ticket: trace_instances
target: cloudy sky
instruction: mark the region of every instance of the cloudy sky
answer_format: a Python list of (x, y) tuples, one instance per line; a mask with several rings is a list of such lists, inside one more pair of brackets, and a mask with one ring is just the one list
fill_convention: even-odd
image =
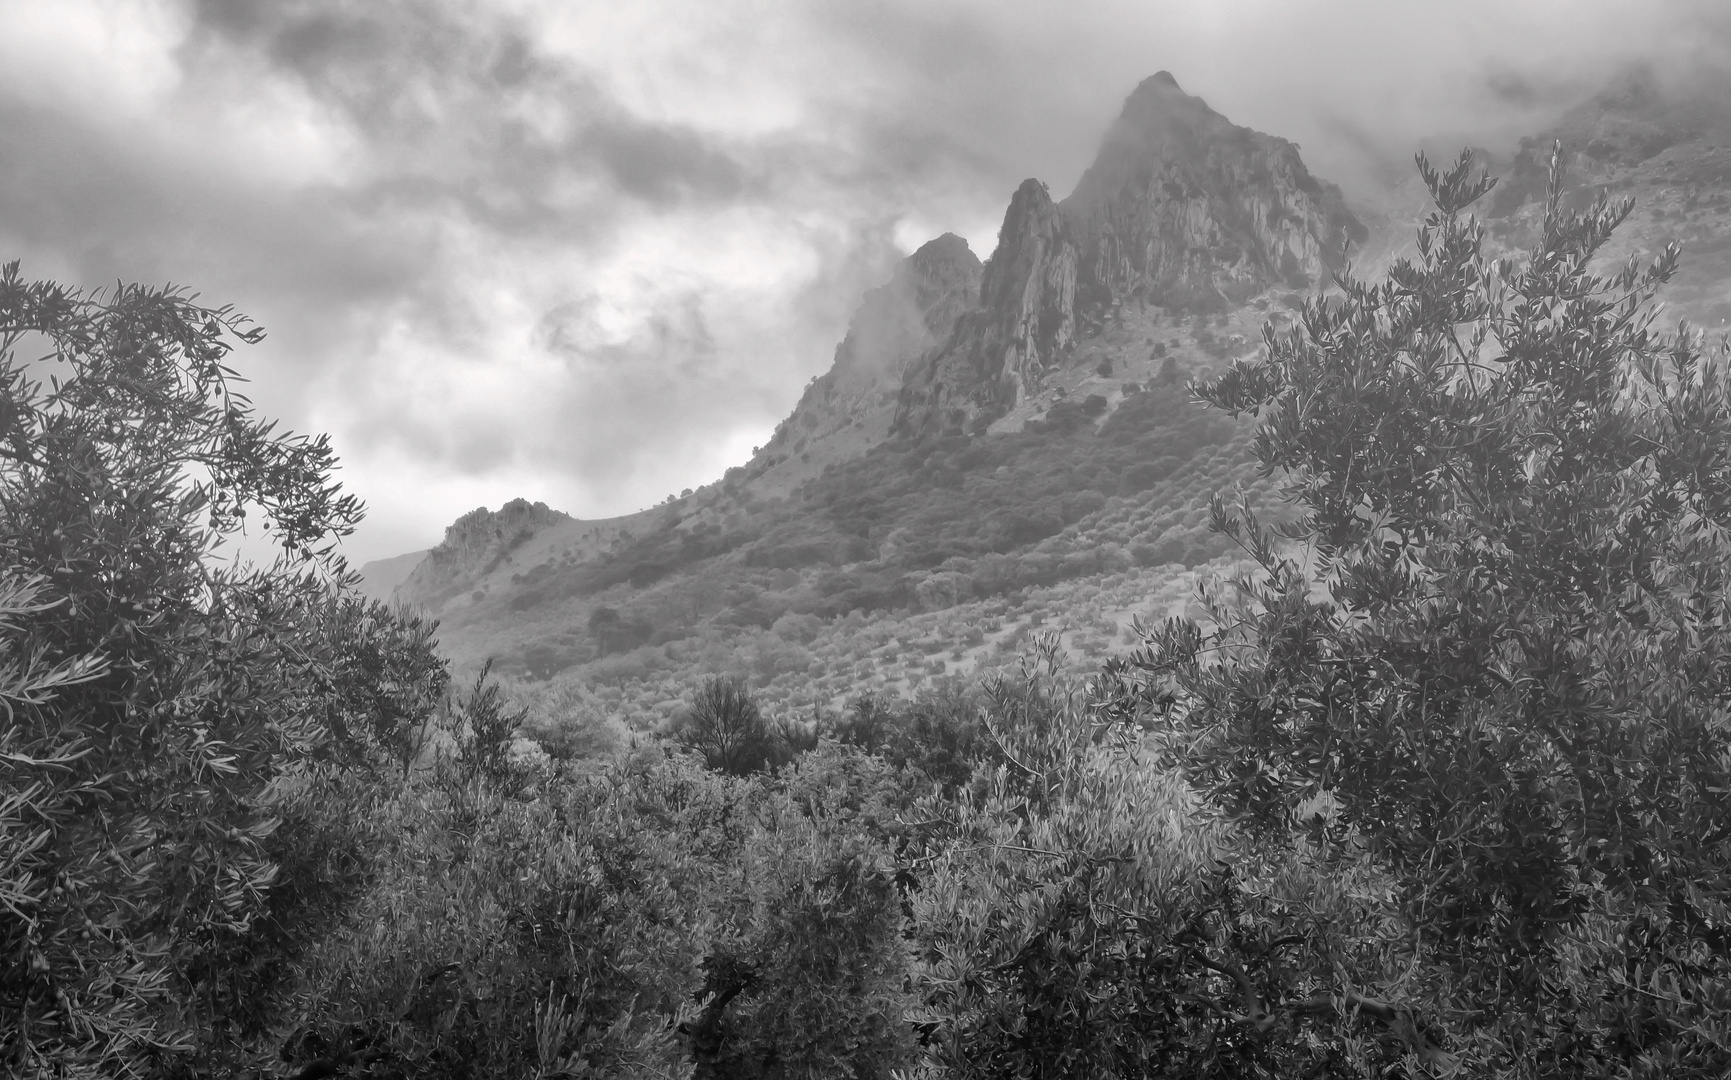
[(254, 317), (269, 338), (235, 357), (261, 410), (299, 431), (330, 431), (344, 460), (342, 479), (372, 510), (345, 550), (357, 562), (431, 545), (457, 514), (524, 495), (587, 518), (634, 511), (740, 464), (828, 363), (859, 295), (913, 247), (948, 229), (988, 255), (1009, 193), (1030, 175), (1067, 194), (1127, 92), (1161, 68), (1236, 121), (1298, 141), (1313, 170), (1352, 187), (1421, 144), (1508, 141), (1594, 90), (1610, 70), (1645, 59), (1667, 69), (1722, 66), (1731, 23), (1716, 0), (458, 0), (0, 0), (0, 260), (23, 259), (25, 275), (95, 286), (118, 280), (183, 284)]

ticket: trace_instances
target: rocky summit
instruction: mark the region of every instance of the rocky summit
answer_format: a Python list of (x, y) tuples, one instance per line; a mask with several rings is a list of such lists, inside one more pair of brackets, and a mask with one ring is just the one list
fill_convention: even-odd
[(431, 549), (397, 589), (398, 596), (411, 602), (435, 608), (473, 580), (490, 572), (541, 528), (571, 520), (568, 514), (519, 498), (506, 503), (496, 512), (482, 506), (464, 515), (447, 528), (443, 542)]
[(1114, 308), (1127, 303), (1156, 304), (1171, 310), (1211, 313), (1231, 308), (1274, 285), (1306, 290), (1337, 265), (1345, 243), (1363, 241), (1367, 230), (1347, 209), (1340, 189), (1310, 175), (1293, 143), (1234, 124), (1161, 72), (1136, 87), (1074, 192), (1058, 204), (1039, 180), (1026, 180), (1013, 196), (982, 283), (980, 307), (962, 317), (951, 340), (924, 360), (905, 385), (894, 428), (901, 434), (980, 429), (1035, 392), (1047, 371), (1063, 362), (1080, 339), (1094, 335)]

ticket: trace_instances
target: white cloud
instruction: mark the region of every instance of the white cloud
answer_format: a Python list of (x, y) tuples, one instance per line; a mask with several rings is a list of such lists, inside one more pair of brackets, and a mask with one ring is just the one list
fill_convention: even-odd
[(344, 459), (343, 481), (373, 508), (350, 553), (366, 559), (434, 542), (457, 513), (523, 495), (586, 517), (631, 511), (716, 477), (763, 441), (811, 376), (825, 369), (861, 292), (886, 277), (894, 258), (944, 230), (961, 233), (986, 257), (1010, 192), (1030, 174), (1065, 195), (1131, 87), (1160, 68), (1237, 121), (1296, 140), (1317, 172), (1350, 182), (1384, 159), (1405, 160), (1420, 139), (1512, 139), (1632, 60), (1669, 57), (1673, 69), (1721, 62), (1730, 26), (1709, 0), (1464, 0), (1410, 5), (1374, 0), (1114, 0), (1056, 5), (1047, 0), (657, 0), (575, 5), (557, 0), (183, 0), (15, 2), (0, 6), (0, 257), (25, 257), (26, 271), (98, 284), (124, 279), (185, 282), (258, 318), (271, 338), (237, 356), (261, 408), (296, 429), (330, 430)]

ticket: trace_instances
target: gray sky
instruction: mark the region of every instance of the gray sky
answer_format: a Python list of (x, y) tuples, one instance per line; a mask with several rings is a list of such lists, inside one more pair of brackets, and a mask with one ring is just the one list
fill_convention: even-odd
[(1675, 70), (1725, 66), (1731, 6), (1715, 0), (1140, 0), (201, 0), (0, 0), (0, 260), (22, 258), (26, 275), (84, 284), (174, 281), (253, 316), (270, 337), (235, 358), (260, 409), (298, 430), (330, 431), (344, 462), (342, 479), (372, 510), (345, 550), (356, 562), (430, 545), (459, 513), (522, 495), (588, 518), (633, 511), (741, 463), (828, 363), (861, 291), (883, 280), (894, 260), (943, 230), (961, 232), (985, 258), (1011, 191), (1030, 175), (1067, 194), (1130, 88), (1161, 68), (1235, 121), (1298, 141), (1313, 171), (1352, 186), (1418, 148), (1508, 142), (1595, 89), (1615, 67), (1644, 60)]

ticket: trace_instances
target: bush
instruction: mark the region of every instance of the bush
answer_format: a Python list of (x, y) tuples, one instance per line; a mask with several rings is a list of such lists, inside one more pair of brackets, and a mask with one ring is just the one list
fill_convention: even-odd
[(451, 771), (422, 773), (370, 811), (371, 882), (343, 925), (304, 960), (297, 1033), (285, 1050), (296, 1067), (397, 1077), (689, 1075), (881, 1077), (909, 1062), (901, 909), (887, 852), (866, 822), (890, 817), (884, 795), (894, 790), (878, 767), (831, 748), (788, 768), (779, 782), (717, 774), (684, 759), (640, 754), (545, 784), (534, 799), (507, 798), (484, 779)]
[(1420, 164), (1437, 206), (1421, 230), (1418, 260), (1397, 262), (1382, 285), (1345, 280), (1341, 302), (1308, 304), (1295, 332), (1270, 337), (1268, 358), (1240, 364), (1201, 392), (1216, 408), (1262, 415), (1256, 453), (1306, 511), (1285, 533), (1305, 543), (1306, 560), (1286, 554), (1249, 514), (1216, 506), (1214, 528), (1242, 544), (1258, 571), (1211, 598), (1212, 628), (1176, 619), (1151, 636), (1149, 648), (1110, 673), (1137, 683), (1114, 707), (1173, 718), (1174, 760), (1244, 822), (1276, 838), (1320, 799), (1338, 808), (1309, 826), (1336, 851), (1369, 850), (1393, 878), (1421, 945), (1453, 987), (1442, 1007), (1473, 1019), (1474, 1066), (1483, 1075), (1720, 1076), (1731, 1070), (1731, 954), (1724, 928), (1731, 885), (1731, 747), (1723, 721), (1731, 641), (1716, 613), (1731, 603), (1731, 356), (1704, 354), (1692, 334), (1655, 335), (1651, 297), (1676, 269), (1677, 249), (1603, 279), (1586, 270), (1630, 208), (1602, 197), (1579, 213), (1565, 212), (1555, 160), (1541, 239), (1525, 263), (1491, 263), (1467, 208), (1492, 187), (1465, 155), (1445, 174)]
[[(234, 391), (225, 361), (234, 344), (262, 336), (229, 310), (199, 307), (182, 292), (120, 287), (105, 297), (22, 280), (15, 262), (0, 273), (0, 688), (7, 713), (0, 748), (0, 984), (8, 1020), (0, 1032), (0, 1061), (14, 1074), (97, 1075), (150, 1069), (225, 1037), (233, 959), (269, 943), (253, 936), (279, 874), (269, 839), (281, 823), (268, 795), (272, 783), (316, 764), (375, 766), (404, 756), (442, 687), (429, 626), (341, 595), (352, 581), (330, 547), (360, 519), (361, 506), (333, 483), (329, 441), (276, 433)], [(271, 568), (218, 569), (207, 556), (249, 519), (282, 545)], [(50, 350), (51, 391), (31, 378), (44, 369), (14, 354), (22, 341)]]
[(477, 674), (467, 696), (447, 703), (444, 721), (451, 735), (455, 750), (454, 764), (467, 778), (481, 777), (497, 787), (508, 787), (520, 777), (521, 769), (510, 757), (515, 734), (527, 718), (528, 708), (507, 706), (502, 687), (490, 678), (491, 661), (487, 661)]
[(892, 698), (863, 694), (834, 724), (833, 733), (838, 742), (881, 757), (894, 768), (907, 771), (952, 793), (968, 783), (985, 750), (977, 696), (953, 679), (946, 679), (917, 695), (913, 701), (904, 705)]
[(772, 731), (766, 722), (749, 688), (743, 680), (734, 677), (712, 676), (698, 689), (677, 733), (680, 743), (699, 753), (709, 769), (735, 776), (745, 776), (773, 764), (776, 749)]
[(1373, 899), (1388, 887), (1361, 863), (1343, 862), (1326, 870), (1304, 855), (1266, 861), (1236, 841), (1229, 827), (1197, 800), (1179, 775), (1156, 766), (1134, 735), (1111, 739), (1064, 674), (1049, 638), (1022, 671), (991, 688), (987, 712), (993, 761), (961, 800), (923, 800), (909, 816), (925, 823), (924, 849), (909, 856), (915, 985), (923, 1006), (911, 1013), (922, 1047), (920, 1077), (1081, 1076), (1392, 1076), (1409, 1053), (1434, 1066), (1448, 1060), (1424, 1032), (1375, 1020), (1386, 1004), (1366, 991), (1399, 980), (1400, 968), (1383, 952), (1354, 942), (1400, 931), (1388, 906)]

